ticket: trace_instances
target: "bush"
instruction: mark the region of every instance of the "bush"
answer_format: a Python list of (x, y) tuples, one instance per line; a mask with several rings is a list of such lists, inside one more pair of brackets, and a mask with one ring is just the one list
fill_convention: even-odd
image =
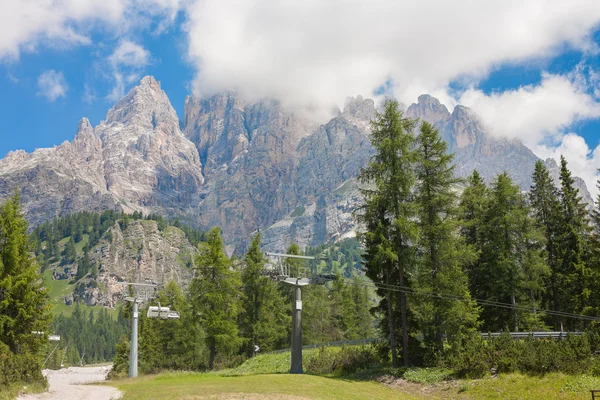
[(486, 342), (478, 333), (475, 332), (466, 336), (449, 351), (441, 364), (445, 366), (453, 369), (458, 376), (470, 379), (482, 378), (489, 373), (491, 366), (490, 346)]
[(315, 355), (308, 357), (305, 364), (307, 372), (314, 374), (325, 374), (348, 375), (370, 368), (378, 364), (378, 360), (374, 346), (348, 346), (350, 347), (332, 348), (321, 347)]
[(441, 365), (455, 370), (458, 376), (470, 378), (478, 378), (484, 376), (489, 370), (501, 373), (518, 372), (530, 374), (543, 374), (551, 372), (560, 372), (570, 374), (589, 372), (592, 376), (600, 375), (600, 361), (593, 355), (598, 342), (595, 335), (586, 333), (579, 336), (568, 335), (563, 339), (535, 339), (531, 337), (524, 340), (513, 340), (507, 332), (499, 337), (484, 339), (476, 333), (456, 344), (443, 358)]
[(436, 383), (452, 379), (453, 375), (453, 371), (448, 369), (442, 368), (420, 368), (416, 369), (410, 369), (405, 372), (403, 377), (407, 380), (413, 382), (424, 384), (429, 384)]
[(42, 375), (41, 370), (40, 361), (34, 356), (30, 354), (16, 355), (8, 351), (2, 351), (0, 354), (0, 391), (5, 389), (17, 382), (26, 384), (39, 383), (46, 387), (47, 383), (46, 378)]

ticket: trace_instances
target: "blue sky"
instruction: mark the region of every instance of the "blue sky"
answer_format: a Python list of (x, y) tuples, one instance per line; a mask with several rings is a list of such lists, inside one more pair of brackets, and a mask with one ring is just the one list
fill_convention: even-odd
[(570, 2), (508, 1), (500, 3), (430, 0), (417, 3), (377, 0), (369, 2), (333, 0), (290, 2), (268, 0), (33, 0), (7, 0), (0, 5), (0, 116), (0, 158), (10, 150), (49, 147), (73, 138), (80, 117), (87, 117), (96, 126), (119, 96), (131, 88), (144, 75), (154, 75), (160, 82), (181, 118), (185, 96), (191, 93), (201, 96), (229, 88), (249, 98), (273, 96), (291, 108), (329, 109), (332, 103), (343, 105), (345, 96), (372, 96), (382, 84), (405, 104), (413, 103), (421, 92), (433, 94), (451, 109), (458, 103), (473, 108), (493, 135), (519, 138), (540, 157), (567, 156), (574, 172), (593, 185), (600, 162), (600, 8), (595, 0), (574, 0)]

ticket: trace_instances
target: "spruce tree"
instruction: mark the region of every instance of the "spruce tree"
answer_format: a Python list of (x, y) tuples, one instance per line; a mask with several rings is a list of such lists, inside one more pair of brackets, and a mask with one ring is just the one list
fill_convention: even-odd
[(244, 349), (247, 355), (252, 355), (256, 344), (263, 351), (273, 350), (279, 344), (286, 341), (287, 332), (290, 318), (287, 314), (288, 303), (276, 286), (275, 282), (260, 275), (265, 266), (266, 261), (260, 248), (260, 232), (252, 240), (251, 244), (244, 258), (244, 268), (242, 272), (242, 280), (244, 295), (243, 309), (241, 316), (241, 332), (246, 341)]
[[(543, 233), (543, 238), (545, 250), (545, 261), (549, 268), (549, 276), (548, 289), (546, 292), (543, 305), (555, 311), (565, 311), (565, 306), (560, 294), (565, 282), (558, 253), (558, 244), (560, 229), (560, 205), (558, 197), (558, 191), (553, 182), (548, 170), (542, 161), (538, 160), (535, 165), (533, 176), (533, 185), (529, 194), (529, 199), (533, 215), (537, 225)], [(560, 328), (560, 319), (555, 319), (555, 329)]]
[(209, 358), (208, 365), (209, 369), (213, 369), (217, 354), (229, 354), (236, 350), (240, 344), (237, 321), (239, 310), (239, 290), (241, 283), (238, 271), (234, 270), (232, 264), (223, 250), (223, 244), (219, 228), (212, 228), (206, 236), (207, 242), (199, 244), (199, 253), (195, 261), (195, 275), (190, 284), (190, 294), (193, 310), (205, 332), (205, 341), (209, 351)]
[[(561, 267), (564, 278), (564, 287), (566, 291), (564, 295), (567, 312), (582, 313), (588, 304), (587, 300), (591, 293), (589, 285), (590, 271), (585, 263), (585, 244), (589, 231), (589, 225), (588, 212), (579, 191), (574, 185), (574, 180), (568, 167), (566, 159), (561, 155), (560, 186), (560, 227), (558, 255), (561, 261)], [(571, 323), (568, 327), (573, 327)]]
[(63, 254), (63, 258), (62, 263), (64, 264), (74, 263), (77, 257), (77, 253), (73, 236), (71, 236), (67, 242), (64, 249)]
[(42, 335), (35, 334), (32, 332), (48, 332), (51, 316), (47, 290), (44, 285), (38, 270), (38, 266), (33, 255), (27, 232), (28, 225), (22, 214), (18, 195), (15, 195), (0, 205), (0, 347), (6, 346), (10, 352), (17, 355), (30, 354), (38, 356), (47, 342), (47, 338)]
[(454, 190), (459, 180), (454, 176), (453, 155), (447, 153), (448, 145), (430, 123), (424, 121), (420, 127), (420, 133), (417, 138), (418, 150), (418, 161), (416, 170), (417, 186), (416, 198), (417, 212), (420, 227), (419, 256), (416, 287), (421, 291), (440, 293), (464, 299), (458, 301), (427, 297), (420, 300), (416, 306), (427, 347), (439, 352), (443, 352), (443, 337), (452, 342), (459, 340), (466, 332), (475, 328), (478, 315), (477, 307), (469, 297), (468, 280), (464, 267), (474, 256), (472, 251), (456, 233), (458, 225), (457, 217), (457, 195)]
[[(484, 240), (481, 258), (481, 264), (474, 274), (479, 285), (475, 290), (474, 296), (485, 300), (508, 303), (515, 307), (527, 305), (532, 307), (532, 313), (535, 314), (535, 298), (531, 297), (532, 290), (536, 292), (546, 272), (545, 264), (541, 261), (541, 249), (536, 245), (541, 239), (530, 216), (530, 210), (519, 188), (506, 173), (502, 173), (494, 180), (490, 193), (490, 199), (484, 222)], [(483, 329), (495, 331), (507, 329), (517, 330), (537, 321), (528, 313), (520, 313), (514, 308), (510, 310), (486, 306), (482, 311)]]
[[(414, 242), (418, 235), (418, 228), (415, 222), (415, 208), (413, 198), (415, 175), (414, 171), (416, 155), (413, 149), (415, 139), (413, 133), (415, 121), (403, 117), (396, 101), (388, 100), (384, 105), (383, 113), (377, 113), (371, 124), (371, 141), (376, 153), (359, 175), (359, 180), (363, 185), (361, 192), (366, 202), (357, 212), (357, 219), (365, 226), (366, 231), (362, 236), (366, 250), (364, 263), (368, 276), (375, 282), (406, 287), (411, 285), (408, 272), (414, 261)], [(409, 331), (407, 295), (403, 292), (396, 292), (390, 289), (378, 289), (379, 295), (383, 298), (380, 305), (390, 343), (393, 367), (397, 367), (397, 330), (401, 326), (402, 338), (403, 362), (406, 367), (410, 364), (409, 351)], [(400, 312), (400, 325), (397, 321), (396, 313), (398, 297)]]

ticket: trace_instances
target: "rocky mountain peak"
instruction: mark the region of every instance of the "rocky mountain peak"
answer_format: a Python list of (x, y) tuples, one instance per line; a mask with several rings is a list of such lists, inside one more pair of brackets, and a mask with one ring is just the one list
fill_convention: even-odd
[(410, 105), (406, 112), (406, 116), (410, 118), (418, 118), (429, 122), (435, 124), (449, 117), (450, 113), (445, 105), (441, 104), (438, 99), (427, 94), (424, 94), (418, 97), (418, 102)]
[(160, 88), (160, 83), (150, 76), (146, 76), (140, 81), (139, 85), (134, 87), (108, 111), (105, 123), (107, 125), (118, 123), (125, 125), (130, 125), (134, 124), (147, 129), (155, 129), (159, 124), (178, 125), (178, 118), (176, 113), (172, 106), (168, 97), (164, 91)]
[(356, 98), (352, 97), (347, 97), (345, 101), (343, 113), (354, 117), (363, 120), (370, 121), (375, 115), (375, 107), (373, 99), (364, 99), (360, 94)]

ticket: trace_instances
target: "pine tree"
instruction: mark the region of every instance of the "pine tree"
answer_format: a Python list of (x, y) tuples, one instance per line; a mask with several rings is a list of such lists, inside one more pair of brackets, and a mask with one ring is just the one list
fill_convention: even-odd
[(64, 249), (63, 254), (63, 258), (62, 263), (65, 264), (73, 263), (76, 260), (77, 254), (74, 240), (72, 235), (67, 242)]
[(33, 334), (34, 331), (48, 332), (49, 325), (51, 318), (50, 307), (47, 302), (47, 291), (39, 274), (36, 261), (31, 252), (32, 248), (28, 238), (27, 223), (22, 214), (18, 195), (15, 195), (0, 206), (0, 348), (4, 345), (15, 355), (28, 354), (38, 355), (45, 348), (46, 340), (45, 336)]
[(560, 188), (560, 230), (558, 255), (561, 261), (561, 269), (564, 276), (565, 300), (568, 312), (582, 313), (588, 304), (587, 300), (591, 293), (589, 285), (590, 272), (584, 261), (585, 244), (589, 230), (588, 212), (578, 190), (574, 185), (574, 181), (568, 168), (566, 159), (561, 155)]
[[(565, 307), (561, 299), (560, 292), (562, 287), (564, 287), (564, 277), (561, 271), (561, 267), (558, 252), (558, 246), (560, 223), (560, 204), (558, 198), (558, 192), (546, 167), (542, 161), (538, 160), (535, 165), (533, 176), (533, 184), (529, 196), (531, 207), (536, 223), (543, 233), (544, 238), (545, 256), (545, 261), (549, 268), (549, 280), (544, 303), (545, 306), (555, 311), (565, 311)], [(555, 319), (555, 329), (560, 328), (560, 320)]]
[(460, 198), (459, 208), (460, 232), (466, 243), (475, 252), (473, 260), (469, 263), (467, 268), (469, 280), (469, 285), (471, 293), (476, 293), (477, 288), (482, 284), (477, 279), (482, 275), (478, 273), (480, 268), (484, 239), (483, 230), (485, 215), (487, 211), (488, 194), (489, 194), (487, 186), (476, 169), (472, 174), (468, 179), (468, 185), (464, 190)]
[[(535, 225), (530, 219), (530, 211), (517, 185), (513, 183), (507, 173), (502, 173), (494, 180), (490, 194), (489, 205), (484, 222), (484, 241), (480, 266), (475, 274), (478, 285), (474, 294), (476, 298), (510, 304), (514, 307), (524, 304), (531, 305), (534, 314), (535, 302), (532, 306), (531, 290), (536, 289), (546, 270), (544, 265), (540, 265), (541, 249), (532, 243), (539, 242), (539, 232), (535, 232)], [(483, 329), (496, 331), (507, 329), (516, 330), (529, 324), (524, 321), (536, 320), (527, 314), (522, 315), (515, 309), (488, 308), (482, 309)]]
[(82, 259), (78, 264), (77, 274), (76, 275), (75, 279), (78, 280), (80, 279), (84, 276), (90, 271), (91, 267), (91, 263), (89, 255), (87, 251), (86, 251)]
[(232, 264), (223, 251), (223, 244), (219, 228), (213, 228), (207, 235), (207, 241), (199, 245), (199, 254), (195, 261), (195, 275), (190, 284), (190, 294), (194, 312), (206, 334), (206, 344), (209, 350), (209, 358), (208, 365), (209, 369), (213, 369), (217, 353), (227, 355), (236, 350), (240, 344), (237, 322), (239, 310), (239, 290), (241, 283), (238, 271), (234, 270)]
[(372, 337), (374, 334), (374, 319), (370, 311), (374, 304), (371, 299), (376, 296), (370, 294), (370, 290), (374, 290), (374, 286), (371, 282), (370, 286), (366, 278), (355, 273), (350, 288), (350, 296), (355, 307), (356, 311), (356, 326), (350, 331), (354, 339), (360, 339)]
[(241, 316), (241, 328), (242, 334), (246, 340), (245, 351), (248, 355), (252, 355), (256, 344), (264, 351), (273, 350), (280, 342), (285, 342), (290, 319), (287, 313), (287, 307), (288, 303), (277, 288), (276, 283), (262, 276), (261, 272), (265, 267), (265, 260), (260, 249), (260, 232), (253, 239), (244, 259), (245, 268), (242, 272), (242, 278), (244, 297), (243, 310)]
[(420, 309), (419, 316), (427, 346), (438, 352), (443, 351), (443, 339), (444, 333), (450, 342), (460, 340), (466, 332), (475, 328), (478, 315), (477, 307), (470, 299), (467, 275), (463, 267), (473, 258), (473, 252), (456, 233), (458, 225), (457, 218), (457, 196), (454, 189), (459, 181), (454, 175), (453, 155), (447, 154), (448, 145), (440, 136), (437, 130), (427, 122), (422, 122), (417, 140), (418, 148), (418, 162), (416, 170), (417, 186), (416, 200), (420, 229), (419, 252), (419, 265), (417, 285), (419, 290), (449, 295), (465, 299), (461, 301), (447, 300), (439, 298), (424, 298), (414, 307)]
[[(359, 180), (365, 186), (360, 190), (366, 202), (357, 212), (357, 218), (366, 228), (363, 238), (366, 250), (364, 259), (367, 275), (374, 281), (392, 285), (409, 286), (408, 270), (412, 265), (414, 258), (414, 241), (418, 235), (418, 228), (414, 221), (415, 212), (412, 192), (415, 182), (414, 165), (416, 156), (413, 147), (415, 139), (412, 133), (415, 126), (415, 121), (403, 117), (396, 101), (387, 100), (382, 113), (377, 113), (372, 123), (371, 142), (375, 150), (375, 154), (366, 167), (360, 171)], [(404, 292), (398, 293), (388, 289), (379, 289), (379, 293), (383, 298), (380, 306), (385, 313), (385, 323), (389, 337), (393, 367), (398, 366), (396, 337), (398, 326), (395, 314), (396, 301), (399, 296), (402, 338), (403, 362), (406, 367), (410, 364), (409, 353), (409, 332), (407, 296)]]

